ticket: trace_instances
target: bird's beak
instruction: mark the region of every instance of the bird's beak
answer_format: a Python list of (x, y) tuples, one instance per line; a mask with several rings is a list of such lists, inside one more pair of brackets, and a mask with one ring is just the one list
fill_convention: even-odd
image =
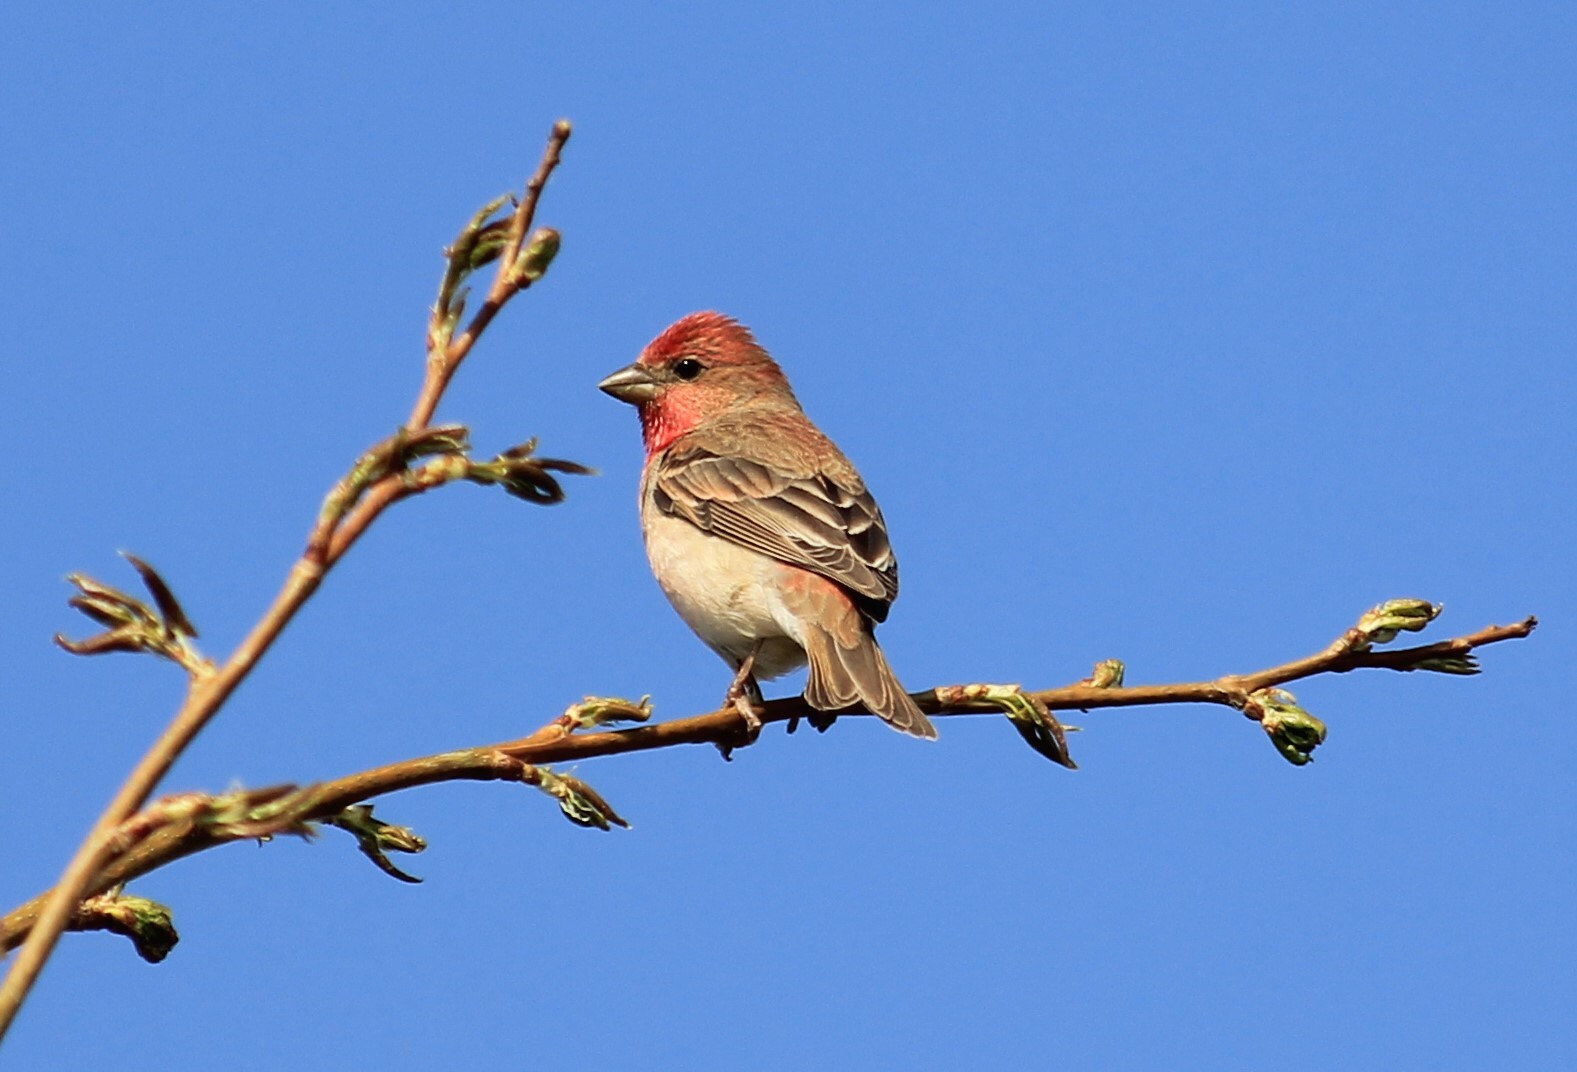
[(638, 405), (650, 401), (656, 396), (659, 386), (648, 369), (638, 364), (632, 364), (611, 374), (597, 385), (601, 390), (619, 400), (634, 405)]

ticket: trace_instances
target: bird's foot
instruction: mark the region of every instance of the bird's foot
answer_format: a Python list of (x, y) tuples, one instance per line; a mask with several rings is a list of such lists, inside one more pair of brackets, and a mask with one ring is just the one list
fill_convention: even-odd
[(717, 742), (717, 747), (725, 761), (731, 761), (733, 750), (754, 744), (759, 738), (762, 727), (761, 719), (754, 709), (752, 702), (747, 696), (742, 694), (725, 703), (725, 707), (731, 705), (739, 715), (743, 723), (731, 740)]
[(734, 749), (751, 745), (758, 740), (763, 725), (754, 705), (765, 702), (760, 689), (753, 676), (752, 670), (760, 643), (758, 642), (741, 663), (724, 699), (723, 707), (732, 707), (740, 715), (743, 725), (734, 739), (727, 742), (719, 742), (717, 746), (725, 761), (731, 761)]

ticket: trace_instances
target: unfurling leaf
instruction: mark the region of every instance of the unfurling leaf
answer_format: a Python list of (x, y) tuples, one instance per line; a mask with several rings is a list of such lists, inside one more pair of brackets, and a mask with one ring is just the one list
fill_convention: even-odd
[(1249, 699), (1261, 725), (1283, 758), (1295, 765), (1304, 765), (1312, 761), (1312, 751), (1326, 739), (1326, 726), (1317, 718), (1297, 704), (1296, 698), (1288, 691), (1278, 688), (1267, 688), (1253, 693)]
[(934, 690), (938, 703), (945, 707), (974, 705), (1003, 712), (1026, 743), (1037, 753), (1069, 769), (1078, 769), (1067, 748), (1066, 728), (1047, 705), (1017, 685), (972, 684), (940, 687)]
[(1119, 688), (1123, 685), (1125, 674), (1125, 664), (1119, 659), (1107, 659), (1096, 664), (1090, 677), (1080, 683), (1093, 688)]
[(70, 926), (75, 930), (105, 930), (125, 936), (131, 940), (139, 956), (149, 963), (158, 963), (165, 959), (179, 940), (170, 909), (164, 905), (145, 898), (123, 894), (116, 891), (85, 899), (79, 906)]
[(491, 222), (476, 233), (475, 240), (470, 249), (467, 263), (470, 270), (474, 271), (496, 260), (507, 244), (510, 223), (508, 219)]
[(544, 792), (556, 799), (564, 815), (572, 822), (578, 825), (607, 830), (613, 825), (628, 828), (630, 824), (620, 816), (603, 797), (583, 781), (571, 775), (559, 774), (545, 767), (532, 768), (533, 777), (528, 778)]
[(644, 722), (651, 716), (652, 709), (649, 696), (644, 696), (637, 702), (619, 698), (589, 696), (580, 702), (572, 705), (555, 721), (570, 732), (624, 722)]
[(1372, 644), (1388, 644), (1402, 631), (1416, 632), (1423, 629), (1440, 614), (1443, 606), (1419, 599), (1397, 599), (1385, 602), (1371, 609), (1361, 616), (1356, 627), (1362, 638), (1359, 647), (1366, 648)]
[(489, 462), (471, 464), (466, 478), (484, 485), (497, 484), (512, 496), (541, 505), (552, 505), (563, 501), (565, 494), (561, 485), (550, 473), (557, 472), (579, 475), (594, 475), (596, 470), (572, 461), (534, 456), (537, 440), (533, 439), (503, 452)]
[(443, 251), (447, 263), (434, 308), (429, 345), (441, 349), (447, 347), (464, 308), (466, 290), (462, 285), (473, 272), (498, 257), (507, 242), (509, 220), (488, 221), (504, 204), (512, 201), (512, 195), (506, 194), (488, 203), (471, 218), (451, 245)]
[(196, 627), (190, 622), (169, 586), (152, 566), (138, 557), (127, 552), (121, 553), (138, 573), (155, 601), (164, 620), (174, 632), (195, 638), (198, 634)]
[(450, 263), (450, 277), (456, 282), (465, 275), (496, 258), (502, 247), (502, 243), (494, 244), (495, 237), (501, 229), (507, 238), (507, 221), (487, 222), (505, 203), (512, 200), (512, 195), (506, 193), (483, 206), (468, 222), (454, 241), (444, 252)]
[(1474, 655), (1469, 652), (1460, 655), (1442, 656), (1424, 659), (1414, 664), (1413, 669), (1425, 670), (1456, 675), (1470, 676), (1480, 673), (1480, 668)]
[(461, 454), (469, 449), (469, 428), (460, 424), (448, 424), (428, 427), (415, 432), (400, 431), (395, 438), (397, 458), (400, 463), (407, 463), (431, 456)]
[(386, 850), (407, 853), (418, 853), (426, 849), (428, 842), (409, 828), (385, 823), (375, 817), (371, 805), (358, 803), (322, 820), (326, 824), (345, 830), (354, 836), (361, 852), (383, 872), (403, 882), (420, 883), (421, 879), (405, 872), (392, 863), (386, 854)]
[(150, 565), (134, 555), (123, 553), (128, 562), (137, 570), (154, 601), (152, 605), (81, 574), (68, 574), (67, 581), (76, 587), (79, 593), (68, 600), (68, 605), (80, 611), (108, 631), (79, 641), (57, 634), (54, 639), (59, 646), (73, 654), (94, 655), (115, 652), (146, 652), (168, 658), (195, 675), (210, 672), (212, 667), (191, 642), (197, 632), (168, 585)]

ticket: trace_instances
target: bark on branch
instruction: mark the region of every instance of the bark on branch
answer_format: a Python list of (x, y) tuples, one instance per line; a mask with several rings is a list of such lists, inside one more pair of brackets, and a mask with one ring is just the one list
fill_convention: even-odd
[[(463, 454), (463, 445), (429, 425), (448, 384), (489, 323), (509, 300), (541, 278), (559, 248), (559, 234), (548, 228), (530, 231), (538, 201), (572, 131), (569, 122), (561, 121), (553, 126), (541, 161), (511, 213), (505, 219), (490, 220), (509, 198), (500, 198), (479, 212), (446, 252), (447, 266), (428, 326), (426, 374), (411, 415), (399, 433), (369, 453), (329, 495), (300, 560), (291, 569), (281, 591), (239, 647), (220, 665), (203, 658), (191, 642), (197, 634), (170, 597), (162, 580), (133, 559), (158, 607), (153, 607), (84, 578), (72, 578), (82, 592), (72, 603), (110, 630), (99, 637), (62, 645), (83, 655), (118, 650), (146, 650), (173, 658), (189, 671), (188, 693), (181, 708), (124, 782), (68, 864), (57, 885), (40, 908), (29, 938), (0, 984), (0, 1036), (2, 1040), (63, 931), (79, 918), (82, 898), (115, 850), (117, 831), (142, 806), (179, 757), (224, 705), (346, 552), (390, 504), (433, 485), (415, 480), (409, 463), (432, 454)], [(497, 268), (483, 304), (458, 338), (453, 334), (465, 310), (465, 282), (475, 271), (496, 261)], [(487, 464), (505, 463), (512, 451)]]
[[(163, 577), (139, 559), (127, 557), (149, 593), (146, 600), (78, 575), (71, 603), (105, 630), (82, 641), (58, 639), (78, 655), (130, 650), (162, 656), (181, 667), (190, 681), (185, 701), (84, 840), (55, 887), (0, 918), (0, 952), (21, 947), (0, 989), (0, 1039), (4, 1035), (64, 929), (106, 929), (129, 936), (146, 959), (161, 959), (177, 939), (167, 908), (120, 892), (124, 883), (186, 856), (228, 843), (284, 835), (313, 836), (325, 825), (345, 830), (373, 863), (398, 880), (417, 881), (390, 862), (389, 852), (414, 853), (426, 846), (415, 832), (378, 820), (367, 802), (398, 790), (455, 780), (510, 781), (532, 786), (553, 797), (572, 822), (605, 829), (625, 822), (594, 789), (548, 764), (688, 744), (711, 743), (727, 754), (753, 741), (747, 721), (733, 705), (695, 716), (623, 729), (607, 728), (621, 721), (645, 722), (651, 710), (645, 702), (587, 699), (526, 738), (394, 763), (315, 785), (172, 795), (146, 803), (171, 766), (217, 713), (360, 536), (391, 504), (456, 480), (492, 484), (533, 503), (557, 503), (563, 494), (554, 474), (588, 471), (573, 462), (537, 457), (533, 441), (483, 461), (473, 460), (465, 427), (431, 423), (449, 383), (486, 328), (509, 300), (541, 279), (559, 249), (560, 235), (550, 228), (532, 229), (537, 204), (571, 132), (564, 121), (554, 126), (537, 169), (509, 211), (507, 195), (481, 209), (446, 251), (446, 268), (427, 327), (426, 373), (408, 422), (364, 454), (328, 495), (283, 588), (236, 650), (221, 663), (206, 657), (197, 646), (198, 631)], [(1364, 668), (1476, 674), (1475, 649), (1531, 633), (1534, 618), (1419, 647), (1377, 651), (1403, 632), (1417, 632), (1435, 618), (1440, 608), (1422, 600), (1394, 600), (1375, 607), (1320, 653), (1257, 672), (1181, 684), (1123, 687), (1121, 663), (1108, 660), (1081, 683), (1039, 691), (989, 684), (942, 686), (914, 697), (933, 716), (1003, 713), (1033, 750), (1072, 768), (1058, 711), (1168, 703), (1212, 703), (1231, 707), (1258, 722), (1285, 759), (1301, 765), (1324, 739), (1325, 727), (1281, 686), (1303, 678)], [(808, 721), (823, 729), (832, 718), (796, 698), (770, 701), (758, 710), (759, 723)], [(495, 263), (487, 293), (466, 325), (467, 279)]]
[[(745, 743), (745, 720), (732, 705), (694, 716), (618, 730), (600, 729), (611, 722), (645, 720), (650, 710), (645, 702), (588, 699), (525, 738), (397, 762), (303, 788), (284, 786), (212, 796), (188, 793), (160, 800), (123, 823), (112, 838), (112, 849), (86, 888), (87, 896), (103, 893), (182, 858), (235, 841), (289, 834), (310, 835), (313, 822), (358, 828), (362, 851), (396, 877), (411, 879), (388, 862), (383, 850), (419, 852), (426, 844), (412, 832), (375, 821), (367, 807), (346, 820), (340, 817), (368, 801), (400, 790), (449, 781), (509, 781), (535, 786), (555, 797), (568, 816), (585, 826), (624, 825), (621, 817), (584, 782), (546, 769), (549, 764), (692, 744), (712, 744), (727, 752)], [(1268, 725), (1288, 709), (1302, 711), (1279, 686), (1314, 676), (1368, 668), (1473, 673), (1473, 652), (1487, 645), (1528, 636), (1538, 623), (1534, 617), (1422, 646), (1377, 650), (1372, 646), (1395, 636), (1397, 616), (1378, 613), (1400, 605), (1429, 609), (1402, 619), (1401, 629), (1422, 628), (1439, 610), (1420, 600), (1383, 603), (1321, 652), (1260, 671), (1195, 682), (1125, 687), (1111, 683), (1113, 666), (1081, 683), (1036, 691), (1001, 685), (947, 685), (913, 695), (926, 714), (939, 717), (1004, 713), (1016, 721), (1058, 711), (1182, 703), (1206, 703), (1232, 707), (1263, 726), (1273, 739), (1286, 729)], [(51, 894), (46, 892), (0, 918), (0, 950), (10, 950), (26, 938)], [(796, 697), (769, 701), (757, 710), (762, 723), (792, 722), (821, 715)], [(839, 717), (862, 716), (869, 712), (851, 708)]]

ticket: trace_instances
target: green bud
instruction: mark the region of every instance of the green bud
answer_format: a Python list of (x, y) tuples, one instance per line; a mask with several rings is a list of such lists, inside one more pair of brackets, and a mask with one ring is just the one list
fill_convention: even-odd
[(556, 799), (564, 815), (576, 825), (609, 830), (612, 825), (628, 828), (630, 824), (620, 816), (603, 797), (583, 781), (570, 775), (559, 774), (545, 767), (535, 768), (535, 784), (544, 792)]
[(105, 930), (125, 936), (131, 940), (139, 956), (149, 963), (158, 963), (165, 959), (179, 940), (171, 911), (167, 906), (145, 898), (112, 892), (87, 899), (79, 907), (71, 928), (79, 930)]
[(1325, 724), (1300, 706), (1291, 693), (1279, 688), (1262, 689), (1251, 695), (1250, 700), (1260, 713), (1260, 724), (1284, 759), (1295, 765), (1304, 765), (1312, 761), (1314, 749), (1325, 741), (1327, 731)]
[(1049, 706), (1017, 685), (971, 684), (962, 686), (947, 686), (933, 690), (938, 702), (944, 706), (977, 705), (1001, 711), (1026, 743), (1038, 754), (1069, 769), (1078, 769), (1068, 750), (1066, 738), (1067, 727), (1063, 725)]
[(1108, 659), (1097, 663), (1090, 677), (1082, 683), (1095, 688), (1118, 688), (1122, 686), (1125, 678), (1125, 664), (1119, 659)]
[(588, 697), (582, 701), (567, 708), (557, 721), (570, 732), (623, 722), (644, 722), (650, 717), (652, 710), (649, 696), (643, 696), (638, 703), (620, 698)]
[(409, 828), (386, 823), (374, 817), (372, 805), (360, 804), (348, 807), (336, 814), (323, 819), (324, 823), (347, 831), (357, 840), (359, 850), (383, 872), (403, 882), (418, 883), (422, 880), (399, 869), (388, 858), (384, 850), (408, 853), (417, 853), (426, 850), (427, 841)]
[(1441, 613), (1442, 606), (1418, 599), (1397, 599), (1385, 602), (1371, 609), (1361, 616), (1356, 628), (1363, 637), (1363, 645), (1389, 643), (1402, 631), (1416, 632), (1423, 629)]
[(536, 230), (522, 249), (515, 263), (514, 278), (523, 287), (541, 279), (560, 250), (561, 236), (556, 229), (544, 227)]

